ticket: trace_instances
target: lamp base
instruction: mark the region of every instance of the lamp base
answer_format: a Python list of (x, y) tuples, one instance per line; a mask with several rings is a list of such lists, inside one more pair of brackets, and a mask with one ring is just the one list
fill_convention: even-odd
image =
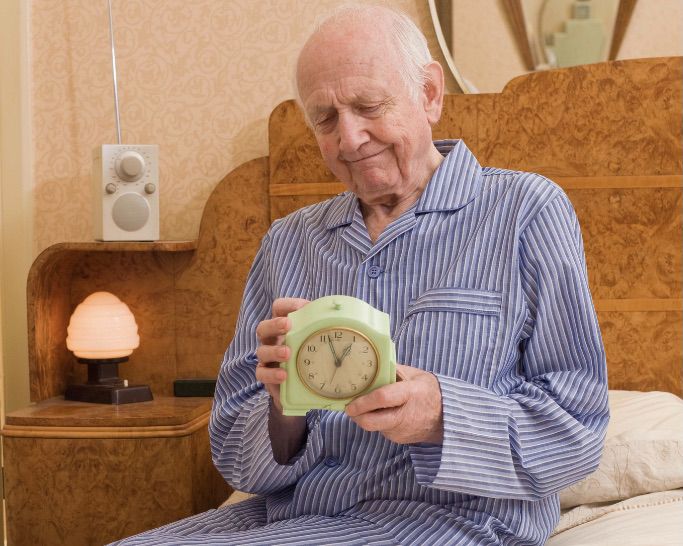
[(65, 400), (109, 404), (123, 404), (150, 401), (154, 399), (148, 385), (138, 385), (128, 386), (118, 376), (118, 364), (127, 361), (127, 357), (106, 359), (96, 359), (78, 358), (79, 362), (88, 365), (88, 382), (83, 384), (68, 385), (64, 396)]
[(68, 385), (64, 397), (67, 400), (95, 403), (112, 404), (123, 404), (149, 401), (154, 400), (150, 389), (148, 385), (122, 386), (111, 386), (82, 384)]

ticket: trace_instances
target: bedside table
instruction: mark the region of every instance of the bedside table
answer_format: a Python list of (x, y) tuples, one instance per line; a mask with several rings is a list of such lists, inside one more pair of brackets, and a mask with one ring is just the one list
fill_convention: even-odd
[(15, 545), (100, 545), (216, 507), (227, 498), (231, 490), (212, 465), (207, 428), (212, 398), (179, 398), (156, 396), (153, 401), (119, 406), (66, 401), (61, 396), (45, 400), (7, 415), (3, 435), (8, 544)]

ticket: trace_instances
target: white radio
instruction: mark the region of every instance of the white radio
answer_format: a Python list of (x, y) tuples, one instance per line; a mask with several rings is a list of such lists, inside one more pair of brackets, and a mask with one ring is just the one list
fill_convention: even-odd
[(113, 81), (117, 136), (117, 144), (104, 144), (93, 151), (94, 236), (96, 240), (109, 241), (153, 241), (159, 239), (159, 158), (157, 145), (142, 145), (122, 144), (119, 111), (115, 48), (111, 0), (108, 1)]
[(95, 239), (105, 241), (150, 241), (159, 239), (159, 196), (158, 145), (122, 145), (106, 144), (93, 150), (93, 182)]

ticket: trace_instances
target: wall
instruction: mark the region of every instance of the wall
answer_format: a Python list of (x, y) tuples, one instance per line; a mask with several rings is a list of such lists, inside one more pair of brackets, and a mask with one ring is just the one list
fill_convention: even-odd
[[(160, 144), (161, 239), (195, 239), (203, 207), (216, 182), (240, 163), (267, 154), (267, 118), (277, 103), (294, 96), (292, 73), (296, 56), (315, 20), (341, 2), (337, 0), (192, 0), (113, 0), (123, 142)], [(106, 0), (45, 1), (33, 3), (33, 125), (35, 149), (35, 253), (58, 241), (80, 241), (92, 238), (90, 176), (92, 148), (101, 144), (115, 142), (115, 137)], [(420, 0), (394, 0), (385, 3), (408, 12), (427, 33), (436, 55), (440, 55), (432, 29), (427, 3)]]
[(3, 0), (0, 4), (0, 246), (0, 287), (1, 349), (0, 364), (2, 368), (4, 384), (0, 382), (4, 399), (3, 407), (9, 409), (25, 405), (29, 398), (29, 381), (27, 367), (26, 277), (33, 258), (32, 217), (31, 211), (32, 195), (28, 68), (29, 64), (28, 31), (28, 3), (23, 0)]
[[(453, 12), (451, 24), (453, 35), (452, 55), (455, 65), (463, 78), (470, 83), (470, 89), (483, 93), (499, 92), (510, 79), (524, 73), (525, 69), (508, 23), (507, 14), (502, 0), (451, 0)], [(683, 2), (679, 0), (638, 0), (617, 58), (619, 59), (675, 55), (683, 55)], [(530, 31), (535, 30), (539, 11), (543, 4), (543, 0), (523, 0), (525, 14), (529, 14)]]
[(683, 0), (638, 0), (633, 13), (631, 24), (628, 29), (619, 52), (619, 58), (631, 58), (652, 56), (683, 55)]

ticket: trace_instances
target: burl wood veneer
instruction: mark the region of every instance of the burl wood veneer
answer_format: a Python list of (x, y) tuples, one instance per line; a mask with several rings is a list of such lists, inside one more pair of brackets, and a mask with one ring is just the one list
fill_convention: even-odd
[(3, 434), (8, 543), (14, 546), (31, 545), (101, 545), (215, 507), (225, 500), (231, 491), (213, 466), (210, 457), (207, 425), (211, 399), (159, 397), (153, 401), (122, 406), (98, 405), (54, 399), (8, 414)]

